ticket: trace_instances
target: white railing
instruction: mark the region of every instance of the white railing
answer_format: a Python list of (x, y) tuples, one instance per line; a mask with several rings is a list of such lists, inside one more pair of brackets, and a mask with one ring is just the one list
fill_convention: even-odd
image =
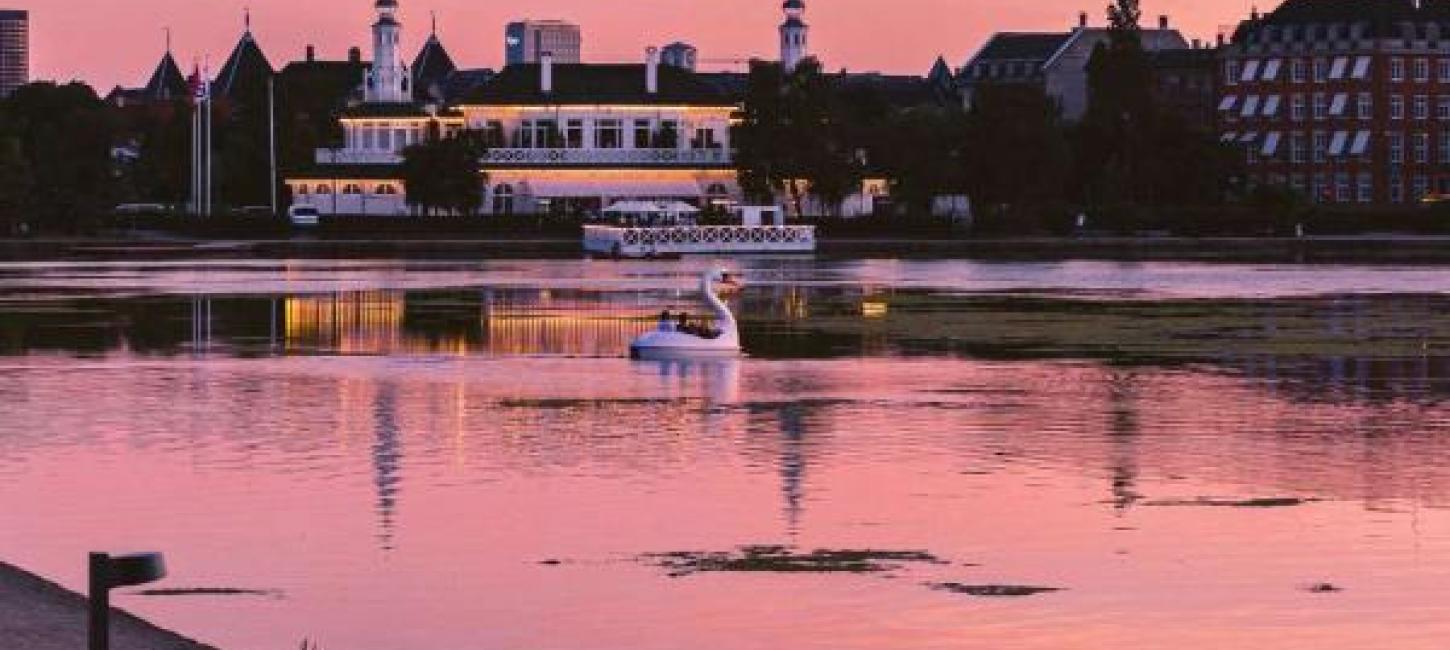
[(656, 254), (800, 252), (810, 252), (816, 249), (815, 226), (687, 226), (665, 227), (628, 227), (587, 225), (584, 229), (584, 246), (587, 251), (629, 257), (639, 257)]
[(698, 165), (702, 164), (725, 165), (733, 162), (730, 153), (722, 149), (547, 149), (521, 148), (495, 148), (489, 150), (482, 159), (485, 164), (638, 164), (661, 165)]
[(316, 154), (316, 164), (400, 164), (403, 160), (401, 155), (395, 152), (367, 151), (324, 149), (317, 149)]

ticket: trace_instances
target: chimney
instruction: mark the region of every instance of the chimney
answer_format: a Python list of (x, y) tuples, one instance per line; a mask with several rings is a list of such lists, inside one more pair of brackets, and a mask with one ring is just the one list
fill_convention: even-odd
[(1216, 43), (1217, 47), (1222, 48), (1225, 46), (1226, 39), (1224, 33), (1219, 33), (1216, 39)]
[(1080, 11), (1078, 18), (1078, 28), (1086, 28), (1088, 25), (1088, 13), (1085, 11)]
[(316, 53), (315, 46), (308, 44), (305, 49), (305, 60), (310, 63), (315, 62), (316, 58)]
[(1192, 49), (1197, 50), (1202, 48), (1203, 44), (1201, 40), (1197, 38), (1191, 40)]
[(552, 52), (542, 52), (540, 55), (540, 90), (542, 94), (552, 94), (553, 90), (553, 56)]
[(348, 63), (361, 63), (361, 49), (355, 46), (348, 49)]
[(1160, 15), (1158, 20), (1159, 30), (1166, 31), (1169, 29), (1169, 17), (1166, 15)]
[(651, 46), (646, 49), (646, 90), (648, 94), (653, 95), (658, 94), (659, 88), (659, 70), (660, 60), (658, 48)]

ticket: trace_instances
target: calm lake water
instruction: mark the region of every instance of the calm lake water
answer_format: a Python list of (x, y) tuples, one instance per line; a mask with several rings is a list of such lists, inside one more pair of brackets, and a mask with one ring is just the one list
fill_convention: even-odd
[[(579, 649), (798, 648), (1444, 648), (1450, 623), (1450, 268), (778, 259), (740, 259), (748, 285), (735, 300), (749, 357), (708, 364), (628, 361), (626, 343), (664, 307), (701, 307), (693, 289), (706, 260), (659, 263), (552, 261), (443, 262), (233, 261), (0, 264), (0, 558), (81, 589), (87, 550), (164, 550), (172, 575), (158, 587), (257, 589), (254, 594), (149, 596), (125, 589), (114, 602), (162, 625), (228, 649), (287, 649), (309, 638), (328, 650), (423, 648)], [(937, 562), (896, 561), (874, 572), (731, 571), (677, 575), (653, 553), (730, 552), (749, 546), (929, 552)], [(1025, 596), (974, 595), (940, 585), (1055, 587)]]

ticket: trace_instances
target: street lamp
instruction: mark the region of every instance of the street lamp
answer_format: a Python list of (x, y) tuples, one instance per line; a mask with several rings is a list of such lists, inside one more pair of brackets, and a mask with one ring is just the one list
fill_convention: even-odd
[(89, 554), (89, 596), (90, 612), (88, 632), (89, 640), (89, 650), (109, 650), (109, 591), (114, 588), (144, 584), (158, 580), (166, 575), (162, 553), (141, 553), (117, 556), (112, 556), (107, 553), (93, 552)]

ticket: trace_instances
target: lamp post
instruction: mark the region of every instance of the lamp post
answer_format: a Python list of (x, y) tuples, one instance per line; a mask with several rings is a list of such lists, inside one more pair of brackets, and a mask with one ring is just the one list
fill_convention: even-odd
[(144, 553), (116, 556), (93, 551), (89, 556), (89, 598), (90, 612), (88, 630), (89, 650), (109, 650), (109, 591), (114, 588), (144, 584), (158, 580), (167, 574), (161, 553)]

